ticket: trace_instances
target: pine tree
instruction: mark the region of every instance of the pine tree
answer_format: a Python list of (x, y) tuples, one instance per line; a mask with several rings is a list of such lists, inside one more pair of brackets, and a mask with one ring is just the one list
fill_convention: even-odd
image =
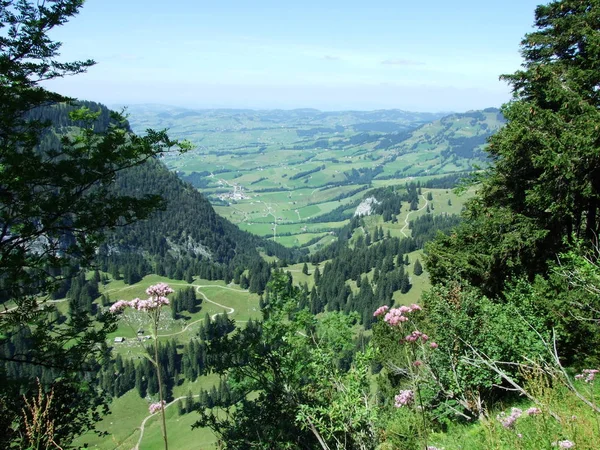
[(512, 86), (513, 99), (501, 108), (507, 123), (490, 140), (487, 150), (493, 163), (482, 178), (476, 201), (468, 202), (465, 216), (469, 219), (451, 235), (439, 239), (429, 248), (428, 269), (433, 283), (455, 279), (457, 273), (488, 296), (501, 295), (506, 281), (523, 277), (531, 279), (547, 270), (548, 261), (556, 261), (557, 255), (565, 250), (573, 239), (581, 238), (586, 249), (596, 247), (600, 233), (600, 159), (598, 155), (598, 125), (600, 121), (600, 71), (598, 67), (600, 44), (598, 39), (600, 2), (596, 0), (561, 0), (537, 7), (535, 14), (535, 31), (526, 35), (521, 44), (521, 52), (524, 58), (523, 69), (501, 77)]
[(423, 269), (419, 259), (416, 259), (415, 264), (414, 262), (413, 272), (415, 276), (419, 276), (423, 273)]

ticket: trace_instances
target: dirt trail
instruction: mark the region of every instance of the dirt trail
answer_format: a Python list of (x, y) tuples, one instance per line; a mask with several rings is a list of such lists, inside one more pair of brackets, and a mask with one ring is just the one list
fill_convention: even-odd
[(406, 233), (403, 231), (409, 226), (409, 222), (408, 220), (411, 214), (415, 212), (421, 211), (427, 207), (429, 203), (425, 195), (421, 195), (425, 201), (425, 205), (421, 208), (415, 211), (409, 211), (405, 219), (405, 224), (403, 228), (399, 231), (405, 236), (403, 237), (408, 237)]

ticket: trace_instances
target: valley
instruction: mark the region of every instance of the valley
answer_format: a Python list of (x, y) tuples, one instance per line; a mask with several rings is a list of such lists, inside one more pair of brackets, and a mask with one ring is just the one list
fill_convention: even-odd
[[(486, 139), (505, 122), (496, 109), (449, 115), (404, 112), (399, 110), (364, 112), (323, 112), (312, 110), (270, 111), (232, 110), (187, 110), (180, 108), (141, 105), (128, 108), (129, 120), (134, 131), (141, 132), (148, 128), (167, 128), (173, 137), (190, 140), (194, 149), (182, 155), (164, 155), (163, 162), (182, 179), (191, 183), (209, 199), (218, 213), (243, 229), (257, 235), (269, 238), (286, 246), (318, 248), (331, 242), (331, 234), (346, 223), (371, 188), (399, 185), (414, 182), (424, 183), (433, 178), (456, 173), (466, 173), (487, 163), (483, 150)], [(447, 203), (451, 195), (436, 204), (442, 207), (438, 212), (460, 212), (460, 201), (452, 208), (445, 208), (441, 203)]]

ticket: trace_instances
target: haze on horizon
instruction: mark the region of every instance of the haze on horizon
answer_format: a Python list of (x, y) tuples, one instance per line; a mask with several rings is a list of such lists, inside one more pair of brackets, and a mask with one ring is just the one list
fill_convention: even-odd
[(521, 63), (519, 44), (525, 33), (532, 31), (535, 7), (541, 0), (510, 0), (495, 3), (472, 0), (413, 2), (375, 0), (369, 3), (337, 0), (300, 2), (227, 0), (209, 3), (186, 0), (167, 2), (155, 0), (87, 0), (80, 14), (50, 35), (63, 43), (61, 54), (64, 61), (93, 58), (98, 63), (85, 74), (48, 83), (48, 87), (66, 95), (109, 104), (161, 104), (195, 108), (297, 109), (346, 110), (401, 109), (411, 111), (462, 111), (499, 106), (510, 99), (509, 87), (498, 79), (499, 75), (516, 71)]

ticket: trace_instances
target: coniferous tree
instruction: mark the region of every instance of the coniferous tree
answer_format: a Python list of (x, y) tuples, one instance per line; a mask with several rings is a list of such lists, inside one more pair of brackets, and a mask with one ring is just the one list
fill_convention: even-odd
[(413, 272), (415, 276), (419, 276), (423, 273), (423, 269), (419, 259), (416, 259), (415, 264), (414, 262)]

